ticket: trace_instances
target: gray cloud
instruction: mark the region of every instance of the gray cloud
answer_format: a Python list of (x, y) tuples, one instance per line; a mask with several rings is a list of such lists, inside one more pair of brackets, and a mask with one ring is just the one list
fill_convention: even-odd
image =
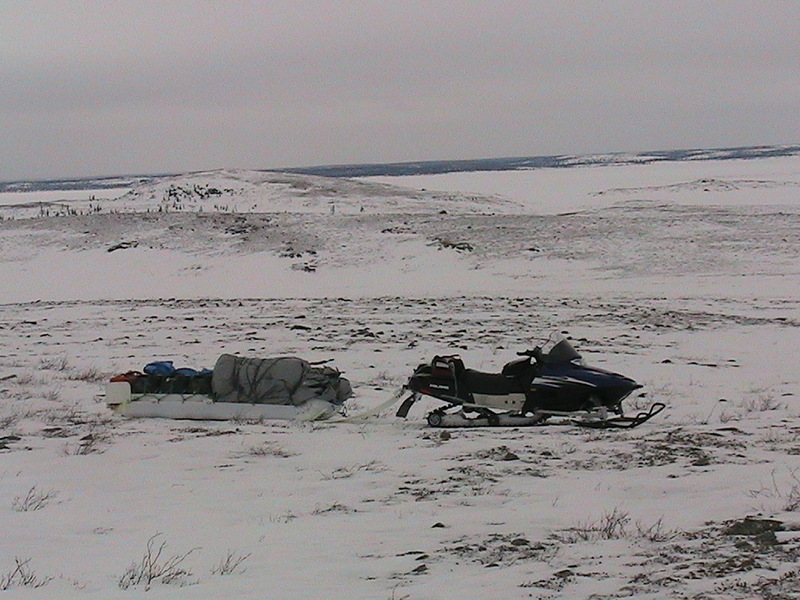
[(579, 2), (356, 1), (166, 2), (134, 0), (126, 2), (0, 2), (0, 179), (182, 171), (222, 167), (264, 168), (302, 165), (784, 143), (800, 142), (798, 69), (800, 2), (768, 0), (757, 3), (728, 0), (657, 2), (606, 0)]

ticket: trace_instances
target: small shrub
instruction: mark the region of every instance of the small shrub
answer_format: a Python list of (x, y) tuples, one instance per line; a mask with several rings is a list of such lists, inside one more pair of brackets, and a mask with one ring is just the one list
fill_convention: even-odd
[(403, 596), (398, 596), (397, 593), (397, 589), (399, 586), (399, 584), (392, 588), (391, 594), (389, 598), (389, 600), (408, 600), (409, 597), (410, 599), (410, 595), (406, 594), (401, 595)]
[(800, 482), (799, 482), (792, 485), (791, 489), (784, 495), (783, 510), (790, 512), (794, 512), (800, 510)]
[(240, 565), (252, 554), (241, 554), (231, 551), (230, 550), (223, 559), (213, 567), (211, 571), (212, 575), (216, 575), (225, 576), (233, 574), (237, 572), (244, 572), (245, 569)]
[(111, 421), (104, 418), (99, 418), (96, 420), (83, 423), (88, 425), (88, 432), (79, 439), (77, 444), (67, 444), (64, 448), (65, 455), (86, 455), (104, 452), (103, 445), (111, 439), (112, 435), (110, 431), (110, 427)]
[(82, 381), (92, 383), (97, 383), (107, 381), (107, 375), (95, 367), (90, 367), (79, 370), (74, 369), (69, 372), (69, 380)]
[(298, 517), (290, 510), (280, 515), (269, 515), (267, 520), (271, 523), (280, 523), (285, 524), (289, 523)]
[(558, 540), (566, 544), (588, 541), (606, 540), (623, 538), (627, 536), (626, 528), (630, 520), (628, 513), (620, 511), (618, 508), (614, 508), (610, 513), (605, 513), (598, 521), (586, 523), (570, 528), (553, 536)]
[(656, 522), (649, 526), (644, 525), (638, 520), (635, 525), (636, 529), (636, 537), (644, 539), (653, 542), (664, 542), (676, 538), (680, 533), (679, 531), (675, 530), (666, 529), (663, 524), (663, 518), (659, 518)]
[(765, 512), (772, 512), (779, 510), (790, 512), (795, 512), (800, 510), (800, 473), (796, 470), (790, 470), (790, 476), (792, 481), (788, 483), (788, 490), (786, 487), (779, 485), (776, 479), (776, 471), (773, 470), (771, 474), (771, 483), (756, 490), (751, 490), (747, 493), (750, 497), (762, 501), (767, 500), (756, 508)]
[(471, 252), (474, 250), (474, 246), (467, 242), (460, 242), (447, 238), (436, 238), (435, 241), (437, 245), (441, 248), (446, 249), (451, 249), (462, 252)]
[(34, 485), (27, 493), (24, 497), (16, 496), (12, 502), (12, 507), (15, 511), (22, 512), (27, 512), (39, 510), (43, 508), (52, 500), (57, 496), (57, 492), (50, 490), (48, 491), (40, 490)]
[(17, 424), (20, 419), (20, 416), (18, 412), (13, 412), (8, 414), (0, 416), (0, 431), (6, 431), (11, 429)]
[(24, 373), (15, 379), (13, 384), (7, 391), (8, 395), (12, 398), (19, 400), (37, 399), (42, 398), (42, 389), (52, 383), (51, 378), (44, 377), (30, 373)]
[(283, 446), (275, 442), (267, 441), (260, 444), (252, 446), (248, 449), (234, 454), (234, 457), (240, 458), (249, 456), (256, 457), (267, 457), (269, 456), (281, 458), (287, 458), (295, 455), (286, 450)]
[(43, 586), (53, 579), (50, 577), (41, 577), (34, 572), (30, 567), (31, 558), (23, 559), (15, 556), (15, 567), (10, 571), (4, 574), (0, 574), (0, 590), (8, 590), (14, 587), (23, 587), (38, 588)]
[(50, 357), (42, 358), (40, 362), (40, 369), (51, 370), (62, 372), (65, 371), (69, 368), (69, 363), (65, 354), (58, 357)]
[(653, 542), (663, 542), (673, 539), (679, 535), (680, 531), (667, 529), (664, 525), (661, 518), (651, 525), (646, 525), (639, 521), (635, 522), (635, 531), (631, 532), (627, 529), (631, 519), (627, 513), (615, 508), (610, 512), (603, 515), (598, 521), (586, 523), (568, 529), (553, 536), (560, 542), (568, 544), (581, 542), (629, 538), (647, 540)]
[(184, 561), (198, 548), (194, 548), (183, 554), (167, 556), (162, 556), (167, 545), (164, 540), (156, 547), (156, 540), (162, 533), (156, 533), (147, 542), (145, 553), (139, 561), (132, 564), (119, 579), (118, 586), (123, 589), (143, 585), (145, 590), (149, 590), (153, 583), (176, 584), (185, 584), (186, 578), (192, 576), (191, 572), (182, 566)]
[(336, 502), (325, 508), (319, 506), (314, 509), (311, 514), (314, 515), (320, 515), (324, 514), (337, 512), (342, 513), (352, 513), (357, 512), (356, 510), (348, 507), (347, 506), (337, 502)]
[(46, 424), (53, 425), (63, 426), (64, 424), (75, 425), (79, 425), (86, 422), (86, 413), (80, 409), (77, 403), (73, 404), (63, 404), (55, 408), (49, 409), (40, 413), (40, 417)]
[(25, 372), (16, 377), (14, 382), (18, 387), (39, 386), (49, 383), (49, 378), (43, 377), (32, 372)]
[(42, 394), (42, 398), (46, 401), (56, 403), (60, 402), (62, 398), (61, 395), (61, 390), (58, 388), (52, 388), (47, 390)]
[(323, 480), (329, 480), (342, 479), (352, 477), (355, 473), (360, 471), (371, 472), (383, 472), (388, 468), (377, 460), (373, 460), (363, 464), (351, 466), (340, 467), (329, 473), (321, 473)]
[(741, 402), (741, 407), (746, 413), (757, 412), (764, 412), (786, 409), (786, 404), (779, 401), (766, 389), (760, 388), (756, 388), (748, 391), (748, 397)]
[(89, 434), (82, 437), (76, 445), (67, 445), (63, 448), (66, 455), (77, 456), (83, 456), (95, 453), (103, 453), (99, 445), (99, 438)]

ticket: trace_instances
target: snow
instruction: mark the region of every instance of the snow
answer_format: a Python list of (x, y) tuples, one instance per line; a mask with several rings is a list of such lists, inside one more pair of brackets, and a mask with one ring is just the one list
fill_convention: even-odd
[[(0, 195), (0, 526), (0, 586), (10, 598), (130, 598), (146, 590), (151, 598), (496, 598), (799, 598), (800, 508), (797, 341), (800, 324), (800, 157), (673, 162), (343, 181), (232, 170), (177, 177), (104, 195), (69, 191), (69, 213), (40, 217), (40, 204), (68, 198), (59, 192)], [(164, 358), (184, 366), (209, 367), (223, 351), (255, 356), (286, 354), (333, 362), (355, 386), (350, 415), (378, 406), (398, 391), (415, 366), (436, 354), (458, 352), (470, 367), (493, 371), (554, 330), (565, 331), (589, 363), (632, 376), (646, 387), (627, 403), (632, 413), (660, 400), (669, 408), (638, 429), (599, 431), (557, 426), (521, 429), (434, 430), (423, 422), (434, 401), (415, 405), (406, 421), (389, 411), (360, 422), (194, 422), (116, 418), (102, 403), (107, 377)], [(148, 540), (160, 563), (179, 559), (171, 579), (125, 585), (148, 551)], [(776, 535), (730, 533), (748, 516), (782, 523)], [(189, 190), (179, 203), (168, 189)]]

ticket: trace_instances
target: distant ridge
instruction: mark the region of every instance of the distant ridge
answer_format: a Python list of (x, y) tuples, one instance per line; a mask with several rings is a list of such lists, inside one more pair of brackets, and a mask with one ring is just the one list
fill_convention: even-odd
[[(636, 153), (617, 153), (574, 155), (556, 155), (455, 160), (443, 160), (385, 163), (353, 164), (266, 169), (259, 170), (266, 172), (279, 172), (340, 178), (379, 176), (425, 175), (457, 172), (515, 170), (547, 168), (563, 168), (598, 165), (647, 164), (656, 162), (746, 159), (754, 159), (798, 155), (800, 151), (800, 145), (781, 145), (777, 146), (758, 146), (712, 149), (692, 149), (651, 151)], [(180, 173), (149, 175), (124, 175), (104, 177), (5, 182), (0, 182), (0, 193), (32, 191), (101, 189), (113, 189), (153, 182), (166, 177), (176, 177)]]
[(47, 191), (68, 190), (93, 190), (126, 188), (141, 184), (149, 183), (172, 175), (160, 174), (158, 175), (128, 175), (101, 177), (79, 178), (43, 180), (32, 180), (8, 182), (0, 182), (0, 193), (7, 192)]
[(695, 149), (652, 151), (637, 153), (619, 153), (576, 155), (560, 155), (452, 160), (320, 166), (279, 169), (284, 172), (333, 177), (395, 176), (406, 175), (423, 175), (470, 171), (490, 171), (547, 168), (566, 168), (580, 166), (622, 164), (646, 164), (655, 162), (742, 159), (753, 159), (796, 155), (800, 153), (800, 144), (779, 146), (759, 146), (715, 149)]

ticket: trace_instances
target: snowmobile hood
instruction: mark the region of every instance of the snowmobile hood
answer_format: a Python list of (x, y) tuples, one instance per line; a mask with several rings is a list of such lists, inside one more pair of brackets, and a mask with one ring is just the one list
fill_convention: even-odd
[(554, 343), (544, 355), (544, 363), (554, 365), (573, 363), (575, 361), (582, 361), (582, 357), (574, 348), (567, 339), (562, 337)]

